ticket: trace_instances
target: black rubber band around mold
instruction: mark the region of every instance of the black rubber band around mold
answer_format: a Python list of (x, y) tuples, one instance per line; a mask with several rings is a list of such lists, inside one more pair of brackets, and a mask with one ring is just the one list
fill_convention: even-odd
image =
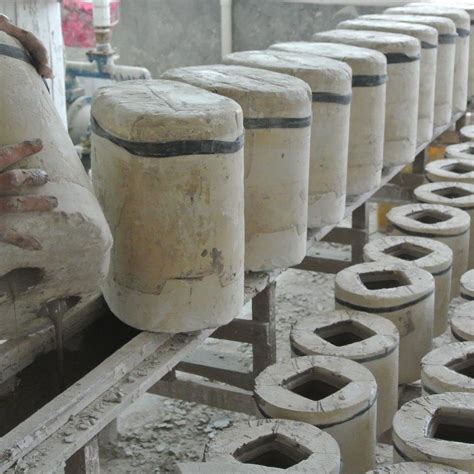
[(5, 56), (10, 58), (19, 60), (32, 65), (32, 61), (29, 55), (21, 48), (5, 44), (0, 44), (0, 56)]
[(244, 119), (244, 129), (293, 129), (306, 128), (310, 126), (312, 122), (312, 118), (310, 115), (309, 117), (299, 118), (248, 118)]
[(388, 80), (388, 75), (354, 75), (352, 79), (352, 87), (374, 87), (379, 86), (385, 84)]
[(438, 37), (438, 43), (441, 44), (455, 44), (457, 36), (459, 35), (455, 34), (440, 34)]
[(402, 53), (385, 53), (386, 58), (388, 64), (398, 64), (415, 62), (420, 60), (420, 55), (413, 56)]
[(316, 102), (323, 103), (333, 103), (343, 105), (347, 105), (351, 104), (352, 100), (352, 94), (344, 95), (326, 92), (312, 92), (312, 101), (318, 103)]
[(459, 37), (469, 37), (470, 35), (470, 30), (468, 30), (461, 28), (457, 28), (457, 30), (456, 30)]

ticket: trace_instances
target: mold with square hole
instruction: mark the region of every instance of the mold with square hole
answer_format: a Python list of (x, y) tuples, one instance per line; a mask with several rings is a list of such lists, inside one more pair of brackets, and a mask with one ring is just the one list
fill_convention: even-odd
[(457, 186), (451, 186), (449, 187), (443, 188), (431, 191), (432, 193), (445, 198), (450, 199), (456, 199), (471, 196), (473, 195), (473, 193)]
[(459, 443), (474, 444), (474, 411), (460, 410), (453, 407), (439, 408), (434, 415), (429, 425), (427, 433), (430, 438)]
[(472, 378), (474, 378), (474, 353), (468, 353), (464, 358), (460, 359), (456, 359), (447, 364), (446, 367), (462, 375)]
[(435, 210), (424, 210), (420, 211), (416, 211), (406, 216), (414, 220), (423, 224), (433, 225), (436, 224), (447, 221), (453, 217), (451, 215)]
[(238, 461), (242, 463), (282, 469), (287, 469), (296, 465), (309, 458), (313, 454), (308, 449), (302, 446), (296, 441), (286, 436), (279, 433), (263, 436), (257, 439), (251, 441), (239, 448), (233, 453), (233, 457)]
[(367, 327), (356, 321), (341, 321), (330, 325), (316, 329), (314, 333), (320, 337), (333, 345), (340, 347), (363, 341), (377, 334)]
[(466, 174), (470, 173), (474, 171), (474, 164), (472, 165), (467, 163), (461, 162), (457, 162), (459, 163), (454, 163), (443, 166), (442, 165), (442, 169), (459, 175)]
[(296, 394), (313, 401), (320, 401), (334, 394), (343, 388), (351, 382), (347, 377), (340, 376), (320, 367), (311, 368), (301, 373), (294, 375), (283, 382), (282, 386), (288, 390)]
[(396, 289), (403, 286), (407, 286), (411, 284), (410, 279), (406, 275), (406, 274), (400, 271), (390, 271), (378, 271), (363, 273), (359, 275), (360, 280), (365, 287), (369, 290)]
[(415, 261), (425, 257), (433, 253), (431, 249), (424, 247), (408, 242), (404, 242), (383, 250), (384, 254), (391, 256), (407, 261)]

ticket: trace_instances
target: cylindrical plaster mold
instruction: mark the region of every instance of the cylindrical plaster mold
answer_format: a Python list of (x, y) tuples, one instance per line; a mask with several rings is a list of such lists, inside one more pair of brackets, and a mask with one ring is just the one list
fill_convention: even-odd
[(227, 55), (224, 59), (224, 63), (266, 69), (295, 76), (308, 83), (312, 91), (313, 103), (313, 116), (309, 184), (309, 202), (308, 227), (313, 228), (336, 224), (343, 218), (345, 212), (347, 179), (347, 168), (351, 102), (352, 96), (352, 75), (350, 67), (341, 62), (326, 58), (298, 55), (284, 51), (249, 51)]
[(435, 81), (436, 77), (437, 56), (438, 44), (438, 31), (430, 26), (391, 21), (366, 20), (362, 19), (355, 19), (342, 22), (337, 27), (343, 29), (364, 30), (404, 34), (419, 39), (421, 46), (419, 92), (418, 117), (417, 128), (417, 146), (429, 143), (432, 139), (434, 128)]
[(50, 178), (44, 186), (18, 188), (16, 195), (38, 195), (49, 196), (57, 201), (57, 207), (50, 212), (5, 213), (1, 215), (0, 260), (0, 278), (2, 289), (0, 297), (0, 339), (19, 337), (29, 333), (29, 324), (50, 313), (48, 304), (59, 299), (65, 300), (65, 308), (78, 310), (98, 294), (99, 288), (107, 273), (112, 243), (111, 233), (87, 176), (45, 84), (30, 61), (30, 57), (16, 40), (0, 31), (0, 83), (2, 91), (0, 101), (0, 138), (2, 145), (13, 145), (24, 141), (40, 139), (44, 145), (40, 152), (13, 165), (8, 169), (42, 169)]
[(409, 204), (391, 209), (387, 215), (389, 224), (387, 230), (389, 234), (430, 238), (443, 243), (450, 247), (453, 253), (453, 260), (451, 284), (451, 299), (459, 295), (461, 275), (466, 272), (468, 268), (470, 233), (470, 216), (465, 211), (448, 206), (432, 204)]
[(443, 182), (474, 183), (474, 161), (470, 159), (465, 160), (457, 158), (452, 159), (436, 160), (427, 164), (425, 172), (427, 181), (432, 182)]
[(204, 461), (226, 463), (243, 467), (253, 465), (269, 467), (293, 473), (311, 473), (322, 472), (330, 474), (339, 474), (341, 465), (341, 456), (339, 446), (334, 438), (316, 427), (306, 423), (284, 419), (274, 419), (270, 420), (252, 420), (235, 424), (230, 428), (222, 431), (209, 441), (204, 451)]
[(403, 462), (395, 464), (384, 465), (377, 469), (368, 472), (365, 474), (445, 474), (468, 474), (467, 471), (452, 468), (452, 467), (445, 465), (427, 462)]
[(408, 383), (419, 379), (419, 364), (423, 356), (431, 350), (433, 331), (434, 309), (434, 292), (435, 288), (433, 276), (426, 271), (405, 263), (382, 261), (357, 264), (341, 271), (336, 275), (335, 284), (335, 292), (336, 308), (356, 310), (376, 314), (389, 320), (397, 327), (400, 337), (399, 384)]
[(450, 300), (452, 266), (453, 254), (451, 249), (443, 243), (427, 238), (404, 236), (390, 236), (372, 240), (364, 248), (364, 260), (368, 262), (384, 262), (384, 261), (410, 264), (427, 271), (433, 276), (435, 284), (435, 304), (433, 330), (433, 336), (436, 337), (445, 332), (448, 326), (448, 311)]
[(376, 50), (385, 54), (387, 61), (388, 81), (386, 91), (386, 109), (384, 155), (384, 166), (390, 167), (407, 164), (414, 161), (416, 145), (418, 106), (419, 97), (420, 57), (421, 48), (418, 40), (412, 37), (391, 33), (349, 30), (339, 29), (318, 33), (312, 37), (314, 42), (326, 42), (347, 44)]
[(290, 331), (290, 340), (293, 353), (298, 356), (318, 355), (329, 356), (336, 356), (355, 361), (369, 369), (376, 381), (378, 389), (377, 410), (377, 435), (382, 434), (391, 428), (392, 420), (398, 406), (399, 334), (395, 325), (386, 319), (377, 315), (348, 310), (335, 310), (300, 320)]
[[(453, 90), (454, 72), (456, 49), (456, 26), (454, 22), (447, 18), (435, 16), (431, 16), (392, 14), (362, 15), (359, 19), (384, 20), (429, 26), (437, 29), (438, 33), (437, 66), (436, 68), (435, 89), (434, 124), (435, 129), (447, 127), (451, 123), (452, 117), (452, 108)], [(422, 80), (423, 74), (421, 74), (420, 83)]]
[(461, 287), (460, 294), (461, 298), (470, 301), (474, 300), (474, 270), (470, 270), (462, 275), (460, 282), (460, 289)]
[(421, 373), (422, 395), (424, 396), (448, 392), (465, 392), (474, 393), (474, 342), (458, 342), (445, 345), (430, 352), (422, 359), (421, 368)]
[(453, 90), (453, 114), (463, 113), (466, 111), (468, 96), (468, 88), (470, 36), (470, 17), (468, 13), (462, 10), (455, 8), (426, 4), (421, 6), (416, 5), (401, 7), (391, 8), (385, 11), (388, 13), (436, 16), (440, 16), (450, 19), (455, 23), (457, 32)]
[(468, 125), (463, 127), (462, 127), (460, 131), (461, 140), (466, 141), (474, 141), (474, 125)]
[(474, 142), (469, 141), (447, 146), (445, 152), (445, 159), (455, 159), (470, 160), (474, 159)]
[(386, 86), (387, 78), (387, 62), (385, 56), (377, 51), (348, 45), (328, 43), (300, 42), (277, 43), (269, 48), (302, 54), (319, 55), (344, 62), (352, 68), (352, 98), (350, 124), (347, 188), (347, 195), (352, 196), (358, 196), (379, 188), (383, 162)]
[(456, 307), (453, 312), (450, 323), (451, 323), (451, 331), (453, 336), (458, 340), (462, 342), (467, 341), (474, 341), (474, 301), (469, 301)]
[(446, 465), (469, 472), (474, 472), (474, 457), (472, 453), (472, 433), (474, 429), (474, 394), (451, 392), (414, 399), (403, 406), (394, 417), (393, 428), (394, 462), (407, 461), (432, 462)]
[(92, 171), (94, 186), (114, 235), (115, 243), (112, 251), (111, 268), (103, 290), (110, 309), (122, 320), (137, 329), (173, 333), (211, 328), (226, 324), (239, 314), (243, 304), (244, 248), (244, 197), (243, 124), (242, 110), (237, 103), (229, 99), (186, 84), (161, 80), (157, 81), (132, 81), (101, 88), (95, 94), (92, 107)]
[(297, 78), (264, 70), (235, 66), (217, 65), (182, 68), (167, 71), (162, 78), (187, 83), (227, 97), (236, 101), (243, 109), (245, 136), (244, 160), (245, 164), (245, 270), (250, 271), (267, 271), (279, 268), (286, 268), (300, 263), (306, 255), (308, 203), (308, 186), (312, 108), (311, 91), (308, 85)]
[[(466, 11), (469, 15), (471, 20), (470, 35), (470, 52), (474, 50), (474, 6), (472, 3), (468, 3), (469, 0), (465, 1), (457, 1), (453, 2), (450, 0), (431, 0), (428, 4), (439, 4), (443, 6), (453, 8), (460, 9)], [(474, 56), (470, 54), (469, 64), (469, 68), (468, 99), (471, 101), (474, 93)]]
[[(415, 198), (420, 202), (425, 203), (436, 204), (450, 206), (463, 210), (469, 214), (472, 223), (474, 216), (474, 184), (470, 184), (457, 182), (437, 182), (422, 185), (415, 189), (414, 194)], [(468, 268), (474, 268), (474, 226), (471, 226), (470, 233), (470, 242)]]
[(316, 356), (305, 356), (269, 366), (256, 378), (254, 392), (258, 407), (265, 417), (289, 419), (306, 422), (318, 427), (333, 436), (340, 448), (342, 461), (342, 473), (346, 474), (366, 471), (374, 467), (375, 454), (377, 400), (377, 385), (370, 371), (356, 362), (338, 357)]

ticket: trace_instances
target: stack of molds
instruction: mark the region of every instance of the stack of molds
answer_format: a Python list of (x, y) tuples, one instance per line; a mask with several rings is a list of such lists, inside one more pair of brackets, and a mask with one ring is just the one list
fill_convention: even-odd
[(289, 419), (308, 423), (318, 427), (333, 436), (340, 448), (342, 461), (342, 473), (347, 474), (364, 472), (374, 467), (375, 455), (377, 401), (377, 385), (370, 371), (356, 362), (338, 357), (314, 356), (296, 357), (290, 361), (276, 364), (268, 367), (255, 379), (255, 397), (258, 406), (264, 417)]
[(413, 162), (416, 150), (417, 121), (419, 94), (420, 56), (421, 49), (419, 41), (414, 38), (399, 34), (339, 29), (318, 33), (312, 39), (316, 42), (326, 42), (347, 44), (376, 50), (385, 54), (387, 61), (388, 80), (386, 92), (386, 109), (384, 155), (384, 166), (397, 166)]
[(141, 330), (175, 333), (216, 327), (227, 323), (239, 314), (243, 304), (244, 252), (244, 162), (243, 153), (244, 135), (242, 109), (232, 100), (186, 84), (160, 80), (156, 81), (130, 81), (102, 88), (95, 94), (92, 106), (92, 167), (94, 186), (114, 235), (115, 243), (112, 251), (111, 268), (103, 290), (111, 310), (124, 322)]
[(461, 128), (460, 132), (461, 138), (464, 141), (474, 141), (474, 125), (469, 125)]
[(240, 65), (270, 70), (295, 76), (307, 82), (311, 88), (313, 101), (313, 117), (309, 182), (309, 205), (308, 224), (310, 228), (337, 224), (344, 217), (346, 200), (347, 169), (351, 100), (352, 94), (352, 76), (350, 67), (341, 62), (325, 58), (300, 55), (278, 51), (248, 51), (228, 55), (223, 59), (227, 64)]
[(302, 54), (308, 54), (322, 56), (345, 62), (352, 68), (352, 99), (349, 144), (347, 188), (347, 194), (351, 196), (364, 194), (378, 188), (380, 184), (383, 161), (385, 110), (387, 71), (387, 62), (383, 54), (373, 50), (347, 45), (327, 43), (301, 42), (278, 43), (269, 48), (273, 50), (280, 50)]
[(469, 160), (474, 159), (474, 142), (464, 142), (456, 144), (447, 146), (445, 152), (445, 159), (456, 159)]
[[(415, 474), (413, 473), (422, 474), (431, 474), (429, 473), (438, 474), (468, 474), (467, 471), (452, 468), (452, 467), (445, 465), (427, 462), (403, 462), (395, 464), (389, 465), (384, 465), (381, 467), (365, 474)], [(185, 471), (188, 472), (195, 472), (193, 471)]]
[(452, 392), (414, 399), (403, 406), (394, 417), (393, 430), (394, 454), (394, 461), (413, 461), (438, 463), (469, 472), (474, 472), (474, 456), (472, 452), (472, 434), (474, 430), (474, 394)]
[(0, 340), (18, 337), (33, 331), (29, 325), (43, 315), (48, 316), (53, 309), (50, 305), (62, 299), (61, 306), (66, 310), (74, 307), (78, 310), (98, 295), (100, 286), (107, 273), (112, 243), (111, 233), (98, 202), (93, 194), (92, 187), (45, 84), (32, 63), (29, 55), (16, 40), (0, 31), (0, 84), (2, 92), (0, 100), (0, 140), (3, 145), (12, 145), (28, 140), (41, 139), (43, 147), (40, 152), (15, 164), (9, 169), (39, 169), (48, 173), (49, 181), (39, 188), (29, 187), (19, 188), (16, 193), (19, 197), (36, 194), (50, 197), (51, 202), (57, 202), (57, 207), (52, 212), (10, 212), (1, 215), (0, 248), (0, 284), (2, 288), (0, 299)]
[(433, 330), (434, 302), (434, 293), (435, 287), (434, 280), (431, 274), (415, 266), (389, 261), (357, 264), (341, 271), (336, 275), (335, 288), (336, 308), (350, 309), (375, 314), (388, 319), (397, 327), (400, 337), (399, 384), (411, 383), (419, 378), (419, 364), (423, 356), (431, 350)]
[(448, 392), (474, 392), (474, 342), (458, 342), (456, 343), (448, 344), (432, 351), (423, 358), (421, 365), (421, 374), (422, 392), (423, 396)]
[(453, 114), (464, 113), (467, 107), (468, 93), (469, 60), (470, 34), (470, 17), (467, 12), (454, 8), (428, 4), (419, 6), (417, 5), (392, 8), (386, 10), (386, 13), (393, 14), (399, 14), (438, 16), (450, 19), (455, 23), (457, 32), (456, 45), (456, 54), (454, 74), (453, 93)]
[(474, 302), (472, 301), (460, 305), (456, 307), (453, 313), (451, 320), (451, 331), (453, 335), (457, 340), (462, 341), (474, 341)]
[[(438, 43), (435, 87), (434, 125), (435, 129), (447, 127), (451, 123), (452, 117), (452, 104), (453, 92), (454, 70), (456, 50), (456, 40), (457, 36), (455, 23), (451, 19), (434, 16), (422, 16), (390, 14), (363, 15), (360, 19), (383, 21), (393, 21), (406, 23), (423, 25), (435, 28), (438, 32)], [(420, 76), (420, 87), (423, 87), (423, 81), (426, 80), (426, 75), (422, 73)]]
[(454, 159), (436, 160), (431, 162), (426, 165), (426, 179), (430, 182), (449, 182), (470, 183), (474, 184), (474, 161), (470, 159), (466, 159), (452, 158)]
[(227, 97), (236, 101), (243, 108), (245, 135), (245, 270), (250, 271), (267, 271), (278, 268), (286, 268), (300, 263), (306, 255), (306, 246), (308, 203), (308, 184), (311, 130), (311, 90), (307, 84), (294, 77), (263, 70), (236, 66), (217, 65), (182, 68), (166, 72), (162, 78), (188, 83)]
[(382, 21), (374, 20), (356, 19), (342, 22), (337, 27), (341, 29), (364, 30), (404, 34), (420, 40), (421, 50), (419, 92), (418, 117), (417, 140), (417, 145), (420, 146), (431, 141), (433, 135), (434, 123), (435, 85), (437, 62), (438, 38), (438, 31), (430, 26), (391, 21)]
[(470, 301), (474, 300), (474, 270), (470, 270), (463, 274), (460, 281), (460, 287), (461, 285), (460, 294), (461, 298)]
[[(469, 184), (457, 182), (437, 182), (422, 185), (415, 189), (414, 194), (415, 198), (420, 202), (425, 203), (436, 204), (450, 206), (463, 210), (469, 214), (472, 224), (474, 217), (474, 184)], [(474, 226), (471, 225), (470, 236), (470, 243), (468, 267), (474, 269)]]
[(349, 310), (338, 310), (319, 314), (300, 320), (291, 330), (290, 337), (292, 352), (298, 356), (305, 355), (313, 355), (336, 356), (352, 360), (359, 363), (369, 369), (376, 381), (378, 389), (377, 414), (377, 435), (382, 434), (391, 428), (392, 420), (398, 406), (398, 388), (399, 334), (395, 325), (385, 318), (372, 314)]
[(448, 326), (448, 311), (450, 300), (452, 263), (453, 257), (452, 251), (446, 244), (427, 238), (403, 236), (390, 236), (373, 240), (364, 247), (364, 260), (368, 262), (386, 262), (409, 263), (428, 272), (433, 276), (435, 283), (435, 304), (433, 330), (433, 337), (438, 336), (445, 332)]
[[(281, 420), (253, 420), (236, 424), (230, 428), (218, 433), (207, 445), (204, 452), (205, 467), (211, 463), (227, 463), (233, 470), (220, 470), (221, 474), (237, 472), (247, 473), (252, 471), (245, 469), (254, 466), (259, 466), (262, 473), (264, 468), (272, 468), (278, 472), (311, 473), (339, 474), (341, 466), (341, 459), (339, 447), (333, 437), (312, 425), (300, 422), (280, 419)], [(207, 469), (206, 473), (213, 472)]]
[(461, 275), (467, 271), (468, 267), (470, 232), (470, 216), (465, 211), (448, 206), (432, 204), (409, 204), (391, 209), (386, 216), (389, 223), (387, 231), (392, 234), (409, 236), (424, 237), (439, 241), (450, 247), (453, 253), (453, 259), (451, 293), (451, 299), (459, 295)]

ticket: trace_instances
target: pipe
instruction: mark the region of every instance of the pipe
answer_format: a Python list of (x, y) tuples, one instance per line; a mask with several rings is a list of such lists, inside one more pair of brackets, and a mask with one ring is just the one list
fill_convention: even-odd
[(221, 48), (222, 58), (228, 54), (232, 53), (233, 49), (233, 45), (232, 12), (232, 0), (220, 0), (221, 10)]
[(94, 0), (93, 5), (93, 25), (95, 29), (110, 29), (111, 23), (110, 4), (110, 0)]

